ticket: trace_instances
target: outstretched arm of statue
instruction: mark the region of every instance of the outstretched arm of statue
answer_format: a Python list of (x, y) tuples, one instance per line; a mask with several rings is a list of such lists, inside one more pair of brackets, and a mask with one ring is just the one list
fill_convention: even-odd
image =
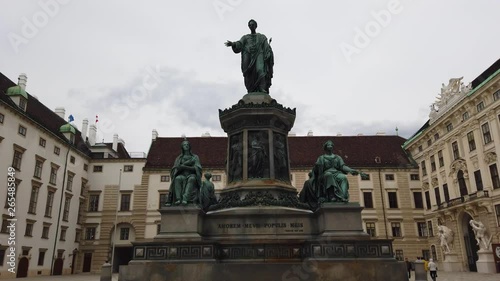
[(225, 42), (225, 46), (227, 47), (231, 47), (233, 44), (234, 43), (228, 40)]

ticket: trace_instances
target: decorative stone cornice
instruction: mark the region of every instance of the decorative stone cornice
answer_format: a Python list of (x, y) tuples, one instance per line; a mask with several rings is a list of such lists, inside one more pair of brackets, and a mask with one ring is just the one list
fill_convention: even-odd
[(454, 78), (450, 79), (448, 85), (446, 86), (442, 83), (441, 93), (437, 96), (437, 100), (430, 107), (431, 110), (429, 116), (429, 124), (432, 124), (451, 109), (453, 106), (465, 98), (472, 88), (472, 84), (466, 85), (460, 81), (464, 78), (462, 77), (458, 78)]

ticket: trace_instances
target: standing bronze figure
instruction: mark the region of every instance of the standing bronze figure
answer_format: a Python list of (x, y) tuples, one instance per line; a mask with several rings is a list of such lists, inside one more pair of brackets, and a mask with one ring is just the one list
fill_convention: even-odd
[(245, 85), (247, 89), (248, 93), (255, 92), (269, 93), (269, 89), (271, 85), (271, 79), (273, 75), (274, 56), (270, 45), (265, 35), (256, 32), (257, 24), (255, 20), (251, 19), (248, 24), (251, 31), (251, 33), (243, 36), (239, 41), (232, 42), (228, 40), (225, 44), (227, 47), (231, 47), (235, 53), (241, 53), (241, 67), (244, 78)]

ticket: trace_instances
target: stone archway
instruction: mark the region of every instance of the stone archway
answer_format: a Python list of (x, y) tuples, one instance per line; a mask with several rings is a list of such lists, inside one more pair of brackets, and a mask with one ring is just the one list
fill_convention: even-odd
[(461, 215), (460, 225), (461, 234), (461, 239), (463, 239), (464, 247), (463, 251), (468, 270), (472, 272), (477, 272), (477, 268), (476, 261), (478, 260), (478, 256), (477, 251), (480, 249), (477, 245), (472, 227), (470, 226), (469, 221), (473, 219), (469, 213), (465, 212)]

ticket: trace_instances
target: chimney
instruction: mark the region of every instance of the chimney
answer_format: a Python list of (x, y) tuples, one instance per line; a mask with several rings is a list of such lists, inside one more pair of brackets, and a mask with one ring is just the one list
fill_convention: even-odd
[(89, 135), (88, 140), (91, 146), (94, 146), (96, 142), (96, 139), (97, 129), (96, 125), (92, 124), (89, 127)]
[(313, 136), (313, 131), (311, 130), (309, 130), (307, 134), (307, 136)]
[(152, 139), (153, 141), (157, 139), (158, 137), (158, 131), (155, 129), (153, 129), (152, 132)]
[(87, 134), (88, 130), (88, 125), (89, 123), (87, 118), (85, 118), (84, 120), (83, 118), (82, 126), (81, 135), (83, 140), (86, 141)]
[(56, 107), (54, 111), (57, 115), (58, 115), (63, 119), (65, 119), (65, 108), (63, 107)]
[(342, 136), (342, 133), (337, 133), (336, 137), (337, 136)]
[(288, 136), (296, 136), (296, 133), (291, 131), (288, 133)]
[(25, 73), (21, 73), (19, 76), (18, 80), (18, 84), (22, 90), (25, 90), (27, 81), (27, 77)]
[(117, 151), (118, 143), (118, 134), (114, 134), (113, 136), (113, 140), (112, 149), (113, 150), (116, 152)]
[(385, 135), (385, 131), (378, 131), (376, 134), (376, 135), (381, 136), (381, 135)]
[(208, 131), (204, 133), (203, 132), (202, 137), (211, 137), (210, 133)]

